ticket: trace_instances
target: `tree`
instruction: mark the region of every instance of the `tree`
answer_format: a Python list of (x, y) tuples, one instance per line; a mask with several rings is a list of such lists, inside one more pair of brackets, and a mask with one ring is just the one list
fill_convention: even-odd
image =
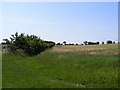
[(96, 44), (100, 44), (98, 41)]
[(88, 42), (88, 45), (95, 45), (99, 44), (99, 42)]
[(5, 44), (9, 44), (11, 42), (7, 39), (3, 39), (4, 42), (5, 40)]
[(66, 41), (63, 41), (64, 46), (66, 43)]
[(101, 43), (104, 44), (104, 42)]
[(82, 42), (86, 45), (89, 43), (86, 41)]
[(109, 40), (105, 43), (110, 44), (112, 44), (112, 42), (113, 41)]
[(27, 53), (29, 55), (34, 55), (39, 53), (45, 50), (54, 46), (56, 44), (54, 42), (50, 41), (44, 41), (39, 38), (38, 37), (34, 35), (29, 35), (31, 36), (27, 35), (26, 37), (24, 33), (21, 33), (19, 36), (18, 33), (15, 33), (15, 35), (10, 35), (13, 37), (10, 37), (10, 42), (8, 39), (4, 39), (4, 42), (5, 40), (8, 45), (8, 48), (12, 51), (17, 51), (15, 50), (21, 49)]
[(113, 41), (113, 44), (115, 44), (115, 41)]
[(58, 45), (62, 45), (59, 43), (55, 44)]

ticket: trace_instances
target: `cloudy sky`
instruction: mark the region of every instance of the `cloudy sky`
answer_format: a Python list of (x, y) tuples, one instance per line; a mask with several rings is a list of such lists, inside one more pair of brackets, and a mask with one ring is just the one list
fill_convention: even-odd
[(2, 35), (0, 35), (0, 42), (1, 42), (3, 38), (9, 38), (10, 35), (16, 33), (14, 32), (29, 34), (33, 34), (38, 36), (45, 40), (51, 40), (56, 42), (62, 42), (65, 40), (70, 43), (81, 43), (86, 40), (89, 41), (100, 41), (100, 42), (109, 40), (118, 41), (118, 3), (116, 2), (3, 2), (1, 3), (0, 4), (1, 8), (0, 12), (1, 14), (0, 19), (2, 28), (1, 29)]

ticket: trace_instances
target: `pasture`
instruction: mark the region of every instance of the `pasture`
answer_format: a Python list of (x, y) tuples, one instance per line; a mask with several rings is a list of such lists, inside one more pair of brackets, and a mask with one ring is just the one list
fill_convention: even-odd
[(9, 53), (4, 53), (2, 59), (2, 66), (3, 70), (2, 74), (2, 82), (3, 88), (117, 88), (118, 86), (118, 44), (106, 44), (102, 45), (94, 45), (78, 46), (68, 46), (55, 46), (37, 55), (32, 56), (28, 56), (21, 52)]
[(0, 90), (2, 87), (2, 51), (1, 48), (2, 50), (2, 45), (0, 43)]

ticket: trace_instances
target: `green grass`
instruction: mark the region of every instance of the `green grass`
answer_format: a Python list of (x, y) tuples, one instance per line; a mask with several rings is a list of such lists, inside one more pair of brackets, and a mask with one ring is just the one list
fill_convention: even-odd
[(3, 54), (3, 88), (117, 88), (118, 86), (118, 58), (116, 52), (117, 54), (118, 47), (117, 49), (118, 44), (114, 44), (112, 45), (101, 45), (81, 46), (56, 46), (51, 49), (45, 51), (35, 56), (26, 56), (25, 54), (21, 53), (9, 53)]
[(2, 87), (2, 49), (1, 51), (2, 47), (0, 44), (0, 90)]

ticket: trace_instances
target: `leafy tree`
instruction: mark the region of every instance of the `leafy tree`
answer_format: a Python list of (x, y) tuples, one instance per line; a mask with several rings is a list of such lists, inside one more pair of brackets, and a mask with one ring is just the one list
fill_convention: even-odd
[(109, 40), (105, 43), (110, 44), (112, 44), (112, 42), (113, 41)]
[(113, 44), (115, 44), (115, 41), (113, 41)]
[(15, 50), (21, 49), (25, 51), (28, 55), (34, 55), (39, 53), (45, 50), (54, 46), (56, 44), (54, 42), (50, 41), (44, 41), (39, 38), (38, 37), (34, 35), (29, 35), (31, 36), (27, 35), (26, 37), (24, 33), (21, 33), (19, 36), (17, 32), (16, 31), (15, 35), (11, 35), (10, 40), (6, 39), (2, 39), (8, 44), (8, 48), (12, 51), (17, 51)]
[(88, 42), (88, 45), (95, 45), (99, 44), (99, 42)]
[(89, 43), (86, 41), (82, 42), (86, 45)]
[(58, 45), (62, 45), (59, 43), (55, 44)]
[(64, 46), (66, 43), (66, 41), (63, 41)]
[(104, 42), (101, 43), (104, 44)]
[(7, 39), (3, 39), (3, 41), (7, 42), (4, 44), (9, 44), (11, 42)]

